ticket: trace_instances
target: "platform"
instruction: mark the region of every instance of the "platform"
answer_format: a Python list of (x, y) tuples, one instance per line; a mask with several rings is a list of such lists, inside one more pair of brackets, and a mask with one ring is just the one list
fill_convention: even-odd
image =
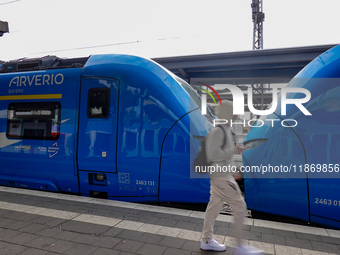
[[(84, 255), (91, 254), (95, 255), (118, 254), (122, 255), (135, 254), (147, 255), (216, 254), (200, 250), (199, 243), (203, 223), (204, 213), (195, 211), (123, 202), (52, 193), (5, 187), (0, 187), (0, 255), (16, 254), (25, 255), (54, 255), (58, 254), (77, 255)], [(267, 221), (247, 218), (245, 224), (247, 243), (263, 250), (268, 254), (286, 255), (293, 254), (313, 255), (340, 254), (340, 231), (313, 227)], [(227, 250), (218, 254), (233, 254), (233, 246), (234, 242), (232, 216), (226, 215), (220, 215), (217, 220), (213, 238), (227, 245)]]

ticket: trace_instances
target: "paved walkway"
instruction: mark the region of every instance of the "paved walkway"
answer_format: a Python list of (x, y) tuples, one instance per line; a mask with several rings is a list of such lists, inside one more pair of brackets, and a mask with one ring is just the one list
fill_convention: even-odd
[[(35, 191), (5, 187), (0, 187), (0, 254), (43, 255), (67, 254), (84, 255), (91, 254), (95, 255), (118, 254), (122, 255), (135, 254), (147, 255), (218, 254), (213, 252), (204, 252), (199, 249), (199, 241), (202, 228), (204, 213), (193, 211), (130, 203), (121, 202)], [(268, 254), (287, 255), (292, 254), (296, 255), (301, 254), (311, 255), (340, 254), (340, 231), (259, 220), (247, 219), (245, 229), (249, 244), (264, 250)], [(232, 216), (220, 215), (215, 228), (215, 239), (226, 244), (227, 250), (219, 254), (233, 254)]]

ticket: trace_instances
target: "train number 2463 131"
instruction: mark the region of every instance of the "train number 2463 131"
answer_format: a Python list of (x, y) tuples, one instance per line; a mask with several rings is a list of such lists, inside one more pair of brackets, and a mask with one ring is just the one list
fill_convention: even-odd
[(315, 204), (321, 204), (331, 206), (340, 206), (340, 200), (325, 199), (319, 198), (315, 198)]

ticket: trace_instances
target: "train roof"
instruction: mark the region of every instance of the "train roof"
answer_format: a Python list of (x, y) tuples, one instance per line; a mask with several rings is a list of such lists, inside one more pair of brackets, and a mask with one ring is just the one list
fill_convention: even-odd
[(45, 56), (40, 58), (25, 59), (21, 59), (0, 63), (0, 73), (22, 72), (27, 71), (31, 71), (46, 70), (52, 69), (75, 68), (84, 67), (89, 57), (79, 58), (63, 59), (56, 56)]

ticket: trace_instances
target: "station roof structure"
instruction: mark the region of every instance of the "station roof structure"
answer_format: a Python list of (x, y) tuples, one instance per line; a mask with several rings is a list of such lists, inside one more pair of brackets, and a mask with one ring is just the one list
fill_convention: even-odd
[(209, 85), (222, 84), (229, 84), (240, 85), (244, 84), (275, 83), (287, 83), (304, 67), (311, 61), (318, 56), (336, 45), (332, 44), (326, 45), (309, 46), (289, 48), (267, 49), (235, 52), (172, 57), (158, 58), (152, 59), (180, 77), (186, 80), (193, 85), (197, 85), (201, 83), (205, 83)]

